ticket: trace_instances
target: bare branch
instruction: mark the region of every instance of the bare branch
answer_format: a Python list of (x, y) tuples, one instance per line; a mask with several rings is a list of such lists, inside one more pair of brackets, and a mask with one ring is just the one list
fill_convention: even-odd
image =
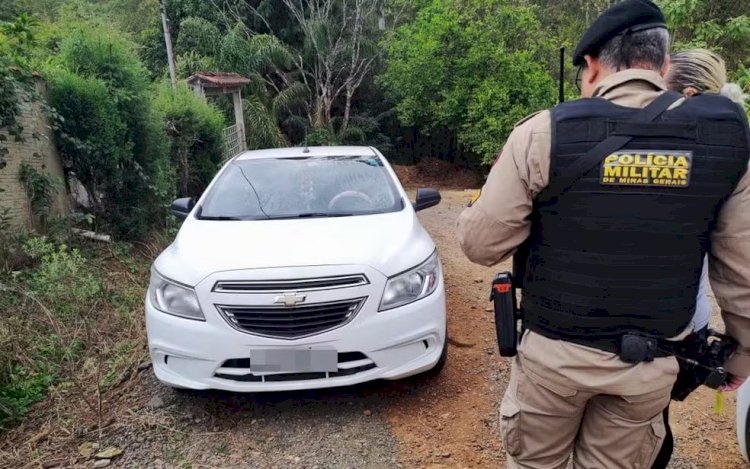
[(209, 0), (214, 9), (218, 11), (220, 14), (224, 23), (225, 27), (230, 28), (233, 23), (232, 19), (230, 17), (227, 13), (222, 7), (217, 4), (216, 0)]
[(276, 35), (274, 30), (265, 16), (258, 11), (257, 8), (253, 7), (249, 2), (245, 1), (245, 5), (252, 14), (257, 18), (262, 21), (271, 34)]
[[(347, 105), (344, 120), (346, 124), (353, 96), (371, 71), (376, 58), (363, 56), (365, 41), (369, 41), (367, 26), (374, 23), (375, 17), (382, 5), (381, 0), (282, 0), (301, 29), (312, 52), (311, 62), (305, 66), (301, 57), (295, 62), (305, 79), (309, 76), (312, 83), (304, 82), (315, 91), (316, 125), (326, 125), (330, 123), (333, 106), (341, 95), (345, 92)], [(317, 29), (321, 24), (326, 25), (325, 35), (320, 33)]]

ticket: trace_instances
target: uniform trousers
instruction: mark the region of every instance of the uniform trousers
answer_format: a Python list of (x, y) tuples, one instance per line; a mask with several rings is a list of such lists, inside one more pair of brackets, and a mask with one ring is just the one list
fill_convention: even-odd
[(622, 469), (651, 468), (665, 436), (665, 428), (662, 413), (670, 401), (670, 393), (678, 372), (676, 358), (666, 357), (634, 365), (623, 362), (617, 355), (568, 342), (550, 339), (528, 330), (524, 335), (513, 363), (510, 382), (501, 404), (501, 431), (509, 468), (538, 469), (566, 469), (571, 458), (573, 469), (593, 468)]

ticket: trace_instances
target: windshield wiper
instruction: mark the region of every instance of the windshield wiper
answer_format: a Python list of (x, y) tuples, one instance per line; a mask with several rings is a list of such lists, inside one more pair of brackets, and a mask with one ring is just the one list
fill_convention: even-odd
[(271, 216), (270, 219), (277, 220), (289, 219), (312, 218), (344, 217), (353, 216), (353, 213), (333, 212), (308, 212), (304, 213), (291, 215)]
[(229, 216), (199, 216), (198, 218), (199, 220), (216, 221), (237, 221), (244, 220), (244, 218)]

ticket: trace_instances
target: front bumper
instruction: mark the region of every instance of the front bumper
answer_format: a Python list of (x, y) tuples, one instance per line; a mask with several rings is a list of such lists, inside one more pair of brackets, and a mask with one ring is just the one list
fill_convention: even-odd
[[(194, 389), (215, 389), (238, 392), (259, 392), (297, 390), (347, 386), (379, 379), (393, 380), (410, 376), (429, 370), (437, 364), (445, 342), (446, 318), (444, 283), (441, 275), (437, 290), (430, 296), (406, 306), (383, 312), (377, 311), (384, 282), (377, 281), (370, 285), (372, 293), (356, 316), (342, 327), (308, 337), (291, 340), (262, 337), (239, 331), (231, 327), (210, 304), (201, 304), (207, 321), (202, 322), (179, 318), (158, 311), (146, 299), (146, 319), (149, 349), (156, 378), (172, 387)], [(250, 370), (226, 369), (226, 362), (250, 358), (253, 348), (298, 348), (303, 349), (309, 347), (333, 347), (341, 354), (357, 354), (361, 359), (348, 364), (338, 364), (341, 372), (323, 376), (290, 374), (269, 378), (273, 373), (265, 374), (259, 381), (245, 382), (240, 375), (250, 374)]]

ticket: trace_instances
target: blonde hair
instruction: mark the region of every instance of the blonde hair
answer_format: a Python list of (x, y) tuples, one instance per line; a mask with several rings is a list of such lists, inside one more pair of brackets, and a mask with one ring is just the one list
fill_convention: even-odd
[(671, 90), (684, 93), (688, 88), (692, 88), (701, 93), (710, 93), (721, 94), (738, 103), (743, 103), (747, 97), (738, 85), (727, 83), (726, 65), (723, 59), (717, 54), (709, 50), (696, 48), (673, 53), (671, 57), (670, 68), (666, 78), (668, 86)]

